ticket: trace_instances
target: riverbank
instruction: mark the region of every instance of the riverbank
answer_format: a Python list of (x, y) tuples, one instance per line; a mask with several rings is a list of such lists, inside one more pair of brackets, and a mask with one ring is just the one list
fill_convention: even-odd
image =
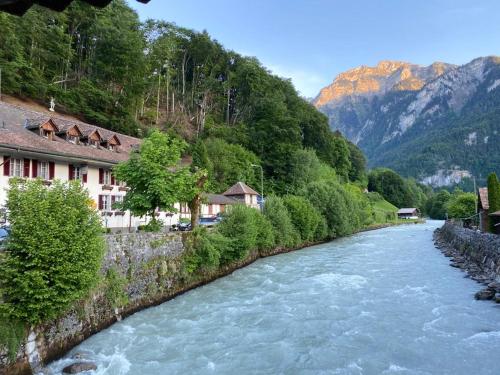
[(500, 304), (500, 236), (487, 233), (483, 233), (469, 229), (456, 225), (449, 221), (440, 228), (435, 231), (434, 236), (435, 246), (447, 257), (451, 258), (450, 266), (458, 268), (467, 273), (467, 277), (487, 287), (475, 294), (475, 299), (486, 300), (493, 300)]
[[(215, 270), (203, 270), (196, 274), (188, 274), (183, 265), (186, 255), (186, 244), (189, 239), (190, 233), (160, 234), (140, 233), (142, 234), (123, 234), (106, 236), (108, 251), (105, 257), (102, 275), (109, 275), (111, 271), (116, 276), (111, 279), (105, 278), (86, 300), (78, 302), (70, 311), (60, 318), (36, 328), (32, 331), (27, 342), (23, 343), (17, 355), (17, 362), (13, 365), (7, 366), (8, 354), (0, 352), (0, 374), (30, 374), (35, 370), (39, 370), (44, 363), (48, 363), (61, 357), (74, 347), (94, 334), (131, 315), (144, 309), (161, 304), (181, 294), (225, 276), (262, 258), (294, 251), (319, 244), (311, 243), (295, 248), (278, 248), (265, 253), (253, 251), (243, 260), (231, 263)], [(405, 222), (378, 225), (364, 228), (360, 231), (375, 230), (395, 225), (409, 224)]]

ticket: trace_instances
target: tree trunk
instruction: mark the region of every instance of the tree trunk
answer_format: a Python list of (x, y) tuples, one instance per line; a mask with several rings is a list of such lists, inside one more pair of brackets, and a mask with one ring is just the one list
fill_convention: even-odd
[(209, 177), (205, 174), (199, 178), (196, 184), (197, 192), (193, 198), (188, 204), (191, 214), (191, 229), (194, 230), (198, 224), (202, 199), (203, 188)]

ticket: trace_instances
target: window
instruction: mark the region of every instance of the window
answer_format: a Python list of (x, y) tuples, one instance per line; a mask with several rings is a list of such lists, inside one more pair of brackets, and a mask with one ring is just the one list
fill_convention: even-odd
[(76, 180), (81, 180), (83, 177), (83, 168), (79, 166), (75, 166), (74, 169), (74, 173), (73, 178)]
[(47, 162), (43, 162), (43, 161), (38, 163), (38, 177), (39, 177), (45, 180), (49, 180), (50, 178), (49, 167), (49, 163)]
[(111, 185), (111, 171), (109, 170), (104, 170), (103, 175), (103, 184), (106, 185)]
[(98, 148), (99, 144), (100, 143), (96, 140), (89, 139), (89, 144), (91, 147)]
[(13, 177), (23, 177), (23, 160), (21, 159), (10, 159), (10, 176)]
[(70, 143), (77, 144), (79, 143), (79, 138), (76, 136), (69, 135), (67, 138), (67, 139)]
[(111, 200), (111, 196), (109, 195), (102, 195), (101, 198), (102, 205), (102, 210), (105, 211), (111, 211), (112, 207)]
[(48, 139), (51, 140), (53, 139), (53, 132), (49, 130), (43, 129), (41, 129), (41, 134), (43, 137)]

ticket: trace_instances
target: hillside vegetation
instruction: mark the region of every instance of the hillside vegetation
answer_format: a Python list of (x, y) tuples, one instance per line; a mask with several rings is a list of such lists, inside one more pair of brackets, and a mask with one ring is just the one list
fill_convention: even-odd
[(328, 166), (333, 167), (340, 179), (363, 179), (364, 157), (342, 137), (331, 132), (326, 118), (298, 95), (291, 82), (270, 74), (255, 58), (243, 56), (225, 49), (205, 32), (196, 32), (167, 22), (151, 20), (141, 23), (136, 13), (122, 0), (116, 0), (106, 9), (98, 9), (76, 1), (64, 12), (58, 13), (36, 6), (21, 18), (0, 13), (0, 65), (3, 74), (3, 91), (16, 96), (33, 98), (46, 103), (54, 96), (58, 111), (76, 114), (85, 120), (113, 130), (140, 137), (146, 135), (151, 128), (158, 128), (183, 138), (193, 145), (199, 140), (207, 140), (206, 148), (211, 156), (224, 156), (226, 165), (213, 165), (217, 182), (213, 185), (219, 190), (241, 178), (253, 184), (260, 180), (259, 171), (248, 165), (235, 167), (227, 164), (236, 159), (241, 162), (241, 158), (263, 166), (268, 188), (279, 193), (287, 192), (287, 181), (295, 177), (289, 175), (291, 156), (304, 149), (310, 149)]

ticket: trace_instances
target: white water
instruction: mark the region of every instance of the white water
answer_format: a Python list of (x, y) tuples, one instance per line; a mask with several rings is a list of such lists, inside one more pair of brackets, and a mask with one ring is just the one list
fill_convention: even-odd
[(300, 251), (261, 260), (227, 277), (190, 292), (162, 305), (136, 314), (92, 337), (73, 350), (68, 357), (52, 364), (49, 370), (58, 375), (63, 367), (73, 362), (69, 358), (76, 352), (83, 352), (99, 366), (96, 374), (105, 375), (138, 374), (142, 375), (171, 374), (406, 374), (472, 375), (500, 374), (500, 310), (494, 303), (474, 301), (473, 294), (482, 287), (448, 265), (449, 261), (432, 244), (432, 232), (441, 222), (431, 222), (424, 225), (403, 226), (364, 233)]

